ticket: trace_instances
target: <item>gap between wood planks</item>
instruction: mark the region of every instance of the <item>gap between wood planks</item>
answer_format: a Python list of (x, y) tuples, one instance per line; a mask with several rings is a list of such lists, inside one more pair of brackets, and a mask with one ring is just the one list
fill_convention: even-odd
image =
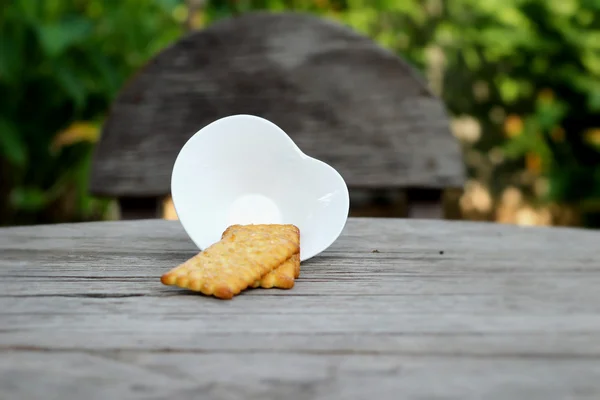
[(511, 353), (503, 352), (485, 354), (461, 352), (448, 353), (436, 352), (428, 353), (390, 350), (379, 351), (367, 350), (313, 350), (307, 349), (303, 350), (235, 349), (159, 348), (118, 348), (95, 350), (84, 348), (56, 348), (33, 346), (0, 346), (0, 353), (11, 352), (71, 353), (82, 353), (94, 355), (150, 354), (276, 354), (327, 356), (404, 356), (414, 358), (453, 358), (484, 359), (491, 358), (495, 359), (562, 360), (600, 360), (600, 354), (589, 353), (585, 354), (545, 353), (537, 353), (515, 352)]

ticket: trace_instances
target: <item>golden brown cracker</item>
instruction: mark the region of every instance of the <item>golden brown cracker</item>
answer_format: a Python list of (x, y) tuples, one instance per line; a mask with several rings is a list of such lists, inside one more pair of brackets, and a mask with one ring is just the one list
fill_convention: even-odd
[(299, 252), (299, 230), (292, 225), (284, 228), (270, 230), (262, 229), (231, 229), (228, 234), (219, 241), (177, 267), (164, 274), (161, 278), (161, 282), (166, 285), (174, 285), (224, 299), (229, 299), (257, 281), (287, 260), (293, 255)]
[(301, 266), (300, 253), (297, 254), (291, 257), (297, 256), (297, 260), (295, 261), (294, 262), (294, 277), (295, 279), (299, 278), (301, 269)]
[[(299, 277), (300, 271), (300, 258), (299, 252), (291, 257), (279, 266), (254, 283), (252, 287), (291, 289), (294, 285), (295, 279)], [(267, 232), (280, 232), (284, 231), (289, 232), (299, 232), (295, 226), (290, 224), (278, 225), (280, 224), (256, 224), (254, 225), (235, 225), (231, 226), (223, 233), (222, 237), (245, 230)]]
[(297, 278), (296, 271), (299, 270), (300, 260), (299, 253), (296, 253), (282, 264), (264, 276), (253, 284), (252, 287), (289, 289), (293, 288), (295, 282), (295, 278)]
[(259, 232), (276, 234), (280, 235), (284, 235), (288, 237), (293, 238), (299, 243), (300, 239), (300, 234), (299, 230), (295, 225), (291, 224), (250, 224), (244, 225), (236, 224), (228, 227), (222, 234), (222, 238), (231, 234), (241, 232), (241, 231), (248, 232)]

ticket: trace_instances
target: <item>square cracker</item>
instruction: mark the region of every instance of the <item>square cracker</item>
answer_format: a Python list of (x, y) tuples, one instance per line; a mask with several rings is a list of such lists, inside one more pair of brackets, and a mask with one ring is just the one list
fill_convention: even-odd
[(251, 286), (254, 288), (262, 287), (263, 288), (269, 288), (290, 289), (294, 287), (295, 279), (299, 276), (300, 262), (300, 258), (299, 253), (296, 253), (282, 264), (264, 276), (258, 281), (257, 281)]
[(292, 225), (277, 225), (276, 229), (232, 229), (228, 229), (220, 241), (212, 245), (177, 267), (164, 274), (161, 278), (161, 282), (166, 285), (172, 285), (224, 299), (230, 299), (258, 281), (290, 258), (299, 251), (299, 229)]
[[(259, 280), (253, 283), (252, 287), (291, 289), (295, 283), (295, 279), (299, 277), (300, 273), (300, 256), (298, 252)], [(292, 230), (297, 229), (294, 225), (262, 224), (254, 225), (235, 225), (231, 226), (223, 233), (222, 238), (234, 233), (237, 233), (243, 230), (259, 232), (279, 232), (283, 230)]]

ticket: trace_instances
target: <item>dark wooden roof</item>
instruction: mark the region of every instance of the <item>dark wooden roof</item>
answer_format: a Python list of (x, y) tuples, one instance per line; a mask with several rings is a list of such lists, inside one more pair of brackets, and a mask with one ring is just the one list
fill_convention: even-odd
[(222, 20), (201, 31), (191, 33), (157, 55), (128, 82), (116, 99), (105, 123), (93, 164), (90, 189), (94, 194), (113, 196), (161, 196), (169, 193), (171, 170), (178, 152), (188, 138), (205, 125), (224, 116), (241, 113), (258, 115), (271, 120), (285, 130), (305, 153), (329, 163), (343, 175), (350, 187), (379, 188), (441, 188), (463, 186), (464, 170), (459, 145), (450, 133), (449, 120), (442, 102), (431, 93), (424, 82), (407, 63), (370, 40), (337, 23), (305, 14), (289, 13), (272, 14), (259, 12)]

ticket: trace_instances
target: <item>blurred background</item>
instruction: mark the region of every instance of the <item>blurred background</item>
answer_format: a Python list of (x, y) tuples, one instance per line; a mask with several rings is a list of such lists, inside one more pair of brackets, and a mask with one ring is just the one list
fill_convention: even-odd
[(442, 98), (452, 117), (452, 132), (461, 143), (469, 179), (457, 201), (460, 218), (526, 225), (563, 225), (600, 228), (600, 0), (79, 0), (0, 0), (0, 226), (113, 219), (119, 217), (115, 200), (90, 198), (87, 189), (90, 159), (106, 113), (122, 85), (155, 54), (191, 30), (201, 29), (220, 19), (255, 10), (308, 12), (346, 24), (406, 59), (424, 75), (433, 91)]

